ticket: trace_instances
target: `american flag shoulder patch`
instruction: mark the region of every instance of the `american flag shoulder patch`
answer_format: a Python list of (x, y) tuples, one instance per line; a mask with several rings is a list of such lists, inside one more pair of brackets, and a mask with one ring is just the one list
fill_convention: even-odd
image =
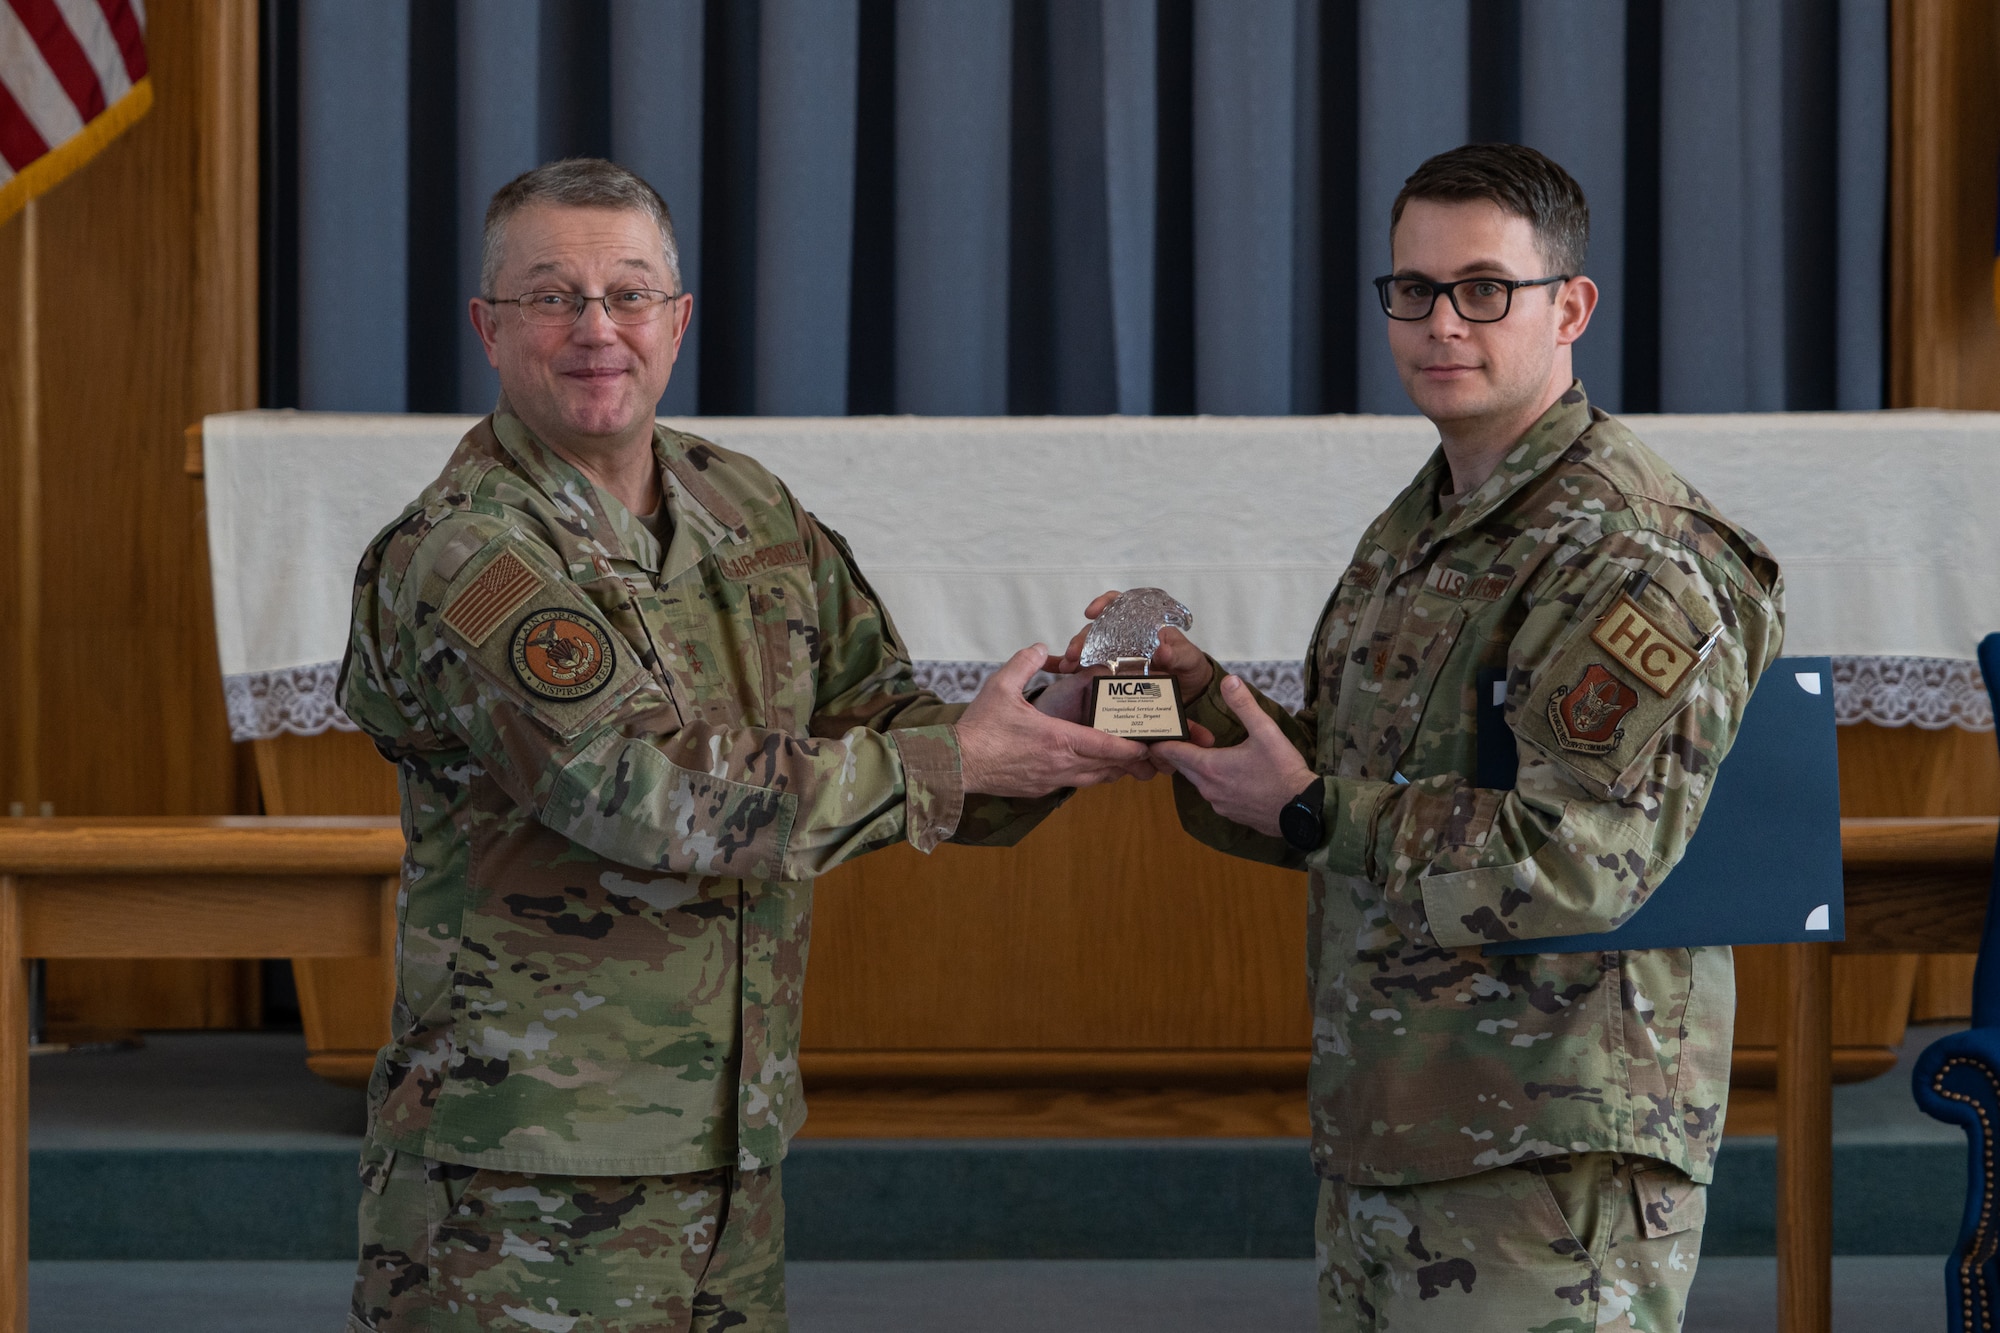
[(503, 551), (446, 607), (442, 617), (444, 623), (460, 635), (473, 647), (479, 647), (506, 617), (521, 606), (541, 585), (542, 579), (513, 551)]

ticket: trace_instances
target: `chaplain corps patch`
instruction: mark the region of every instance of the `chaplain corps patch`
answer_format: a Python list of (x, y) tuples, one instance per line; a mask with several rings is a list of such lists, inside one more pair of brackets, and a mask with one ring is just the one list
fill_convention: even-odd
[(1547, 715), (1557, 744), (1566, 750), (1593, 755), (1609, 754), (1620, 745), (1625, 735), (1619, 724), (1640, 701), (1637, 692), (1614, 677), (1602, 663), (1591, 663), (1574, 684), (1556, 686), (1547, 704)]
[(551, 608), (530, 613), (514, 630), (509, 658), (516, 676), (530, 692), (550, 700), (576, 700), (596, 693), (613, 678), (616, 654), (606, 630), (590, 617), (569, 609)]

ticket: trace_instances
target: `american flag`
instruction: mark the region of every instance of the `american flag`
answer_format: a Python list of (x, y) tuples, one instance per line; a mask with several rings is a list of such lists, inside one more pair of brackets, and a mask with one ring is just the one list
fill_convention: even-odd
[(147, 62), (143, 0), (0, 0), (0, 222), (68, 175), (150, 108), (152, 97)]

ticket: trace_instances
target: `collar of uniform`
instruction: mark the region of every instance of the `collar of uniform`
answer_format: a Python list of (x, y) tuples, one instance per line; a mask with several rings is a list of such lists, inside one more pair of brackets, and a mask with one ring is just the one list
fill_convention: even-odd
[(1556, 461), (1592, 424), (1588, 399), (1580, 380), (1573, 380), (1569, 388), (1525, 433), (1489, 476), (1469, 494), (1461, 498), (1446, 518), (1441, 536), (1449, 536), (1479, 522)]
[(672, 525), (672, 538), (658, 574), (661, 583), (671, 581), (725, 543), (738, 544), (749, 541), (750, 533), (741, 510), (708, 481), (704, 473), (714, 455), (711, 447), (697, 438), (684, 436), (656, 424), (654, 438), (655, 455), (661, 467), (665, 502)]
[(1366, 543), (1388, 552), (1398, 553), (1393, 573), (1399, 575), (1415, 565), (1441, 534), (1444, 520), (1439, 511), (1438, 494), (1441, 483), (1449, 477), (1448, 464), (1440, 448), (1435, 450), (1425, 464), (1372, 527)]
[(526, 425), (506, 410), (504, 402), (492, 417), (495, 436), (528, 477), (576, 525), (564, 534), (589, 564), (591, 555), (637, 562), (650, 572), (659, 570), (662, 556), (658, 542), (619, 500), (599, 488), (579, 470), (538, 439)]
[[(1480, 485), (1448, 508), (1438, 510), (1435, 485), (1449, 474), (1440, 448), (1405, 496), (1422, 497), (1427, 507), (1428, 525), (1410, 544), (1398, 572), (1412, 568), (1426, 558), (1431, 547), (1480, 523), (1548, 468), (1591, 426), (1590, 404), (1580, 380), (1573, 380), (1571, 386), (1525, 433), (1494, 470)], [(1433, 471), (1440, 475), (1431, 481)]]

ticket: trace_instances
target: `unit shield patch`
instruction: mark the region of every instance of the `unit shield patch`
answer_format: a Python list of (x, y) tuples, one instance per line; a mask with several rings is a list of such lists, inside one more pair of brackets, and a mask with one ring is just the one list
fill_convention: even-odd
[(570, 609), (550, 608), (531, 613), (515, 628), (509, 656), (514, 672), (524, 686), (535, 695), (552, 700), (577, 700), (598, 692), (613, 678), (616, 654), (606, 630), (591, 617)]
[(1639, 702), (1638, 693), (1615, 678), (1602, 664), (1592, 662), (1574, 684), (1557, 686), (1549, 699), (1546, 712), (1557, 744), (1566, 750), (1593, 755), (1609, 754), (1621, 744), (1624, 734), (1619, 724)]

